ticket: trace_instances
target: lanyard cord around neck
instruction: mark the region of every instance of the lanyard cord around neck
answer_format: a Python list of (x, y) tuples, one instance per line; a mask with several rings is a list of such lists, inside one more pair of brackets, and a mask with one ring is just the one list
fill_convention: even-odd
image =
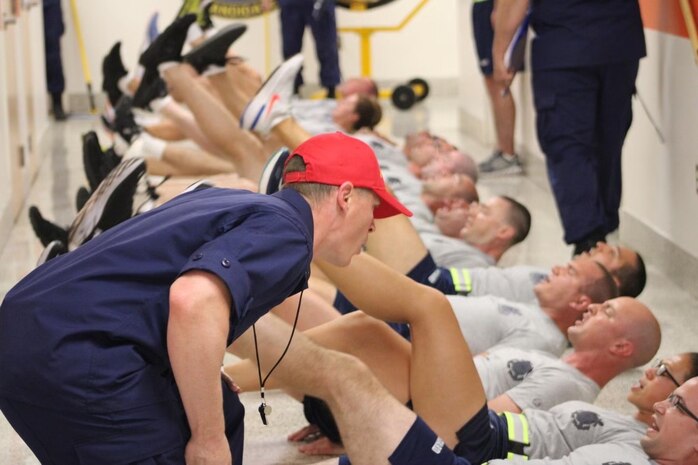
[(297, 309), (291, 333), (287, 344), (282, 354), (264, 378), (262, 380), (262, 375), (257, 340), (256, 329), (254, 323), (252, 326), (258, 372), (258, 376), (260, 387), (260, 391), (262, 402), (258, 410), (262, 419), (263, 424), (267, 425), (266, 415), (271, 413), (271, 408), (265, 403), (265, 393), (264, 386), (269, 377), (285, 356), (290, 346), (295, 332), (299, 317), (303, 293), (301, 290)]

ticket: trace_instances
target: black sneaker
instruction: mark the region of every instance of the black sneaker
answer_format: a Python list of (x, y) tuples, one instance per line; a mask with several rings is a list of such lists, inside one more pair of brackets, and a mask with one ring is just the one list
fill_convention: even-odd
[(116, 105), (123, 93), (118, 86), (118, 81), (128, 73), (121, 59), (120, 50), (121, 42), (116, 42), (102, 61), (102, 72), (103, 74), (102, 89), (107, 94), (109, 102), (113, 107)]
[(100, 232), (108, 229), (126, 220), (132, 216), (133, 208), (133, 199), (139, 179), (145, 172), (145, 161), (139, 157), (125, 160), (110, 173), (102, 182), (77, 215), (70, 227), (67, 242), (69, 250), (73, 250), (89, 240)]
[(192, 65), (200, 74), (210, 65), (224, 66), (226, 63), (226, 55), (229, 48), (247, 29), (246, 25), (239, 23), (226, 26), (209, 38), (208, 38), (197, 47), (182, 57), (184, 61)]
[(28, 211), (29, 218), (32, 228), (42, 244), (42, 245), (46, 246), (54, 240), (58, 240), (66, 243), (68, 238), (68, 234), (67, 230), (43, 218), (39, 210), (36, 206), (31, 206)]
[(83, 159), (84, 170), (89, 186), (90, 190), (94, 191), (104, 178), (106, 174), (103, 171), (102, 166), (106, 159), (102, 150), (97, 135), (93, 130), (83, 135), (82, 139)]
[(155, 99), (165, 97), (167, 94), (167, 90), (165, 82), (159, 75), (157, 69), (146, 69), (140, 84), (133, 98), (133, 106), (141, 109), (150, 110), (150, 103)]
[(197, 22), (202, 31), (208, 30), (214, 27), (213, 23), (211, 19), (210, 11), (213, 4), (213, 0), (204, 0), (201, 5), (199, 12), (197, 16)]
[(116, 131), (129, 145), (135, 137), (141, 133), (141, 129), (135, 121), (132, 110), (133, 100), (125, 95), (120, 98), (115, 110), (114, 127)]
[(66, 254), (68, 252), (67, 248), (64, 243), (59, 240), (55, 240), (46, 245), (38, 259), (36, 265), (37, 267), (54, 258), (60, 255)]
[(80, 211), (84, 206), (87, 201), (91, 195), (91, 191), (84, 186), (80, 186), (76, 193), (75, 201), (76, 211)]
[(259, 183), (259, 193), (266, 194), (271, 194), (280, 191), (283, 179), (283, 171), (285, 163), (291, 153), (287, 148), (283, 147), (276, 151), (268, 160), (262, 172)]
[(606, 237), (603, 233), (595, 232), (585, 238), (575, 243), (572, 255), (574, 257), (583, 253), (588, 252), (596, 246), (598, 242), (606, 242)]
[(140, 56), (139, 61), (147, 70), (156, 70), (159, 64), (170, 61), (181, 61), (181, 51), (184, 45), (189, 27), (196, 19), (196, 14), (187, 14), (177, 19), (164, 30)]

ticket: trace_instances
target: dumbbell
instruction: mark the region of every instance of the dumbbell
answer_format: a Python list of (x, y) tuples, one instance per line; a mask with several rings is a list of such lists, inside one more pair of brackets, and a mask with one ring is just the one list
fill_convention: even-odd
[(391, 99), (393, 103), (398, 109), (405, 110), (410, 108), (417, 102), (424, 100), (429, 95), (429, 85), (423, 78), (415, 78), (410, 80), (407, 84), (399, 85), (394, 89), (391, 95)]

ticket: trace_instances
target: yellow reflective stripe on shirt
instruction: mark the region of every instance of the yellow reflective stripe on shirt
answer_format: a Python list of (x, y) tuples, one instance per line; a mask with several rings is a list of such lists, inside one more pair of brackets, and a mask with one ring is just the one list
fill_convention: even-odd
[(468, 294), (472, 291), (472, 281), (470, 273), (467, 268), (450, 268), (450, 272), (453, 282), (455, 291), (459, 293), (463, 293)]
[[(507, 428), (508, 438), (510, 443), (517, 443), (524, 447), (530, 444), (528, 420), (524, 414), (516, 414), (509, 412), (504, 412), (503, 414), (507, 422)], [(527, 460), (528, 457), (524, 454), (518, 454), (513, 452), (509, 452), (507, 458), (510, 459), (514, 457), (519, 457)]]

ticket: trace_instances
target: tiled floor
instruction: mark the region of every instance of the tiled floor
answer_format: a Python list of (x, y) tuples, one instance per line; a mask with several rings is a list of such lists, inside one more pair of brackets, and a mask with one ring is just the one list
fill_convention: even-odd
[[(46, 216), (67, 225), (74, 216), (74, 195), (78, 187), (85, 183), (82, 169), (80, 135), (90, 129), (98, 127), (98, 121), (90, 117), (73, 117), (68, 122), (52, 126), (44, 139), (43, 148), (45, 155), (43, 164), (31, 192), (27, 205), (36, 204)], [(532, 210), (534, 219), (531, 234), (525, 242), (506, 254), (502, 264), (527, 264), (550, 265), (566, 261), (571, 251), (561, 241), (561, 231), (550, 193), (542, 182), (533, 182), (527, 176), (480, 181), (481, 198), (493, 194), (506, 194), (520, 199)], [(280, 393), (272, 393), (267, 397), (274, 408), (270, 426), (263, 427), (256, 415), (248, 415), (246, 423), (246, 463), (257, 465), (313, 463), (319, 459), (301, 456), (285, 439), (286, 434), (304, 425), (301, 411), (293, 400)], [(640, 298), (655, 311), (663, 327), (663, 342), (659, 356), (698, 349), (695, 336), (698, 332), (698, 322), (693, 316), (698, 302), (656, 270), (649, 263), (649, 285)], [(381, 129), (399, 138), (408, 131), (428, 127), (434, 132), (443, 135), (479, 159), (487, 156), (487, 150), (458, 130), (457, 112), (451, 99), (430, 98), (423, 104), (406, 113), (397, 114), (389, 109)], [(0, 256), (0, 298), (20, 278), (32, 269), (42, 248), (31, 230), (26, 214), (22, 214)], [(0, 464), (34, 464), (39, 463), (1, 416), (0, 419)], [(628, 387), (638, 377), (639, 369), (624, 374), (604, 388), (597, 402), (613, 408), (629, 409), (623, 401)], [(259, 400), (257, 393), (243, 394), (249, 412), (256, 410)]]

